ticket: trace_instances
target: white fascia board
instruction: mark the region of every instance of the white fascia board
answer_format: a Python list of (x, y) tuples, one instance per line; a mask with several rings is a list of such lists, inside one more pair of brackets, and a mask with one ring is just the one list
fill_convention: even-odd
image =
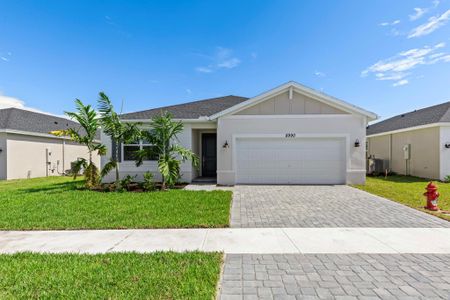
[[(8, 129), (0, 129), (0, 133), (14, 134), (23, 135), (29, 136), (40, 137), (55, 139), (66, 140), (70, 140), (70, 137), (66, 136), (61, 136), (63, 137), (53, 135), (51, 134), (40, 133), (24, 131)], [(102, 142), (99, 140), (94, 140), (94, 142), (98, 143)]]
[(369, 135), (367, 135), (367, 138), (381, 136), (399, 133), (416, 130), (425, 129), (435, 127), (450, 127), (450, 123), (443, 122), (439, 122), (437, 123), (432, 123), (424, 125), (417, 126), (399, 129), (397, 130), (388, 131), (380, 133)]
[[(207, 117), (200, 117), (202, 118), (194, 119), (173, 119), (173, 121), (180, 121), (184, 123), (207, 123), (216, 122), (215, 120), (211, 120)], [(151, 121), (151, 119), (123, 119), (120, 121), (127, 123), (150, 123)]]
[(336, 98), (317, 91), (302, 85), (296, 82), (291, 81), (284, 84), (250, 99), (220, 112), (211, 116), (210, 119), (213, 120), (218, 118), (229, 114), (234, 113), (263, 101), (267, 98), (274, 96), (282, 92), (291, 88), (314, 99), (328, 104), (351, 113), (355, 113), (363, 115), (367, 117), (371, 121), (378, 119), (378, 116), (374, 113), (368, 111), (358, 107)]

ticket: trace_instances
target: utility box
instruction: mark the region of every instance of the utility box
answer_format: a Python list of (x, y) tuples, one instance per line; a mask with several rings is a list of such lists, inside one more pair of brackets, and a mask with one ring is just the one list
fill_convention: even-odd
[(411, 157), (411, 145), (409, 144), (407, 144), (403, 146), (403, 150), (404, 158), (405, 160), (409, 160)]

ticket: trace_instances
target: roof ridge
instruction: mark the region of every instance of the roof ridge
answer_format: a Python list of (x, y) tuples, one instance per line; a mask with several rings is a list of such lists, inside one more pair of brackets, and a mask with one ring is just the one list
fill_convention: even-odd
[(403, 117), (410, 114), (415, 113), (421, 112), (435, 108), (439, 106), (449, 105), (447, 109), (444, 113), (443, 112), (442, 118), (448, 111), (450, 115), (449, 109), (450, 111), (450, 101), (446, 101), (446, 102), (441, 103), (426, 107), (421, 108), (406, 112), (398, 114), (388, 118), (372, 124), (368, 126), (373, 126), (373, 125), (382, 123), (398, 117)]
[(169, 108), (171, 108), (177, 106), (187, 105), (197, 103), (210, 101), (219, 100), (230, 97), (233, 97), (245, 99), (249, 99), (248, 97), (232, 95), (228, 95), (224, 96), (209, 98), (187, 102), (176, 104), (159, 107), (152, 108), (144, 110), (134, 111), (120, 114), (125, 115), (129, 114), (146, 112), (156, 110), (163, 110)]
[(5, 123), (7, 125), (4, 127), (8, 128), (10, 125), (11, 114), (15, 111), (19, 113), (25, 113), (37, 115), (42, 116), (44, 116), (48, 118), (52, 118), (53, 122), (57, 121), (62, 123), (67, 121), (66, 126), (75, 126), (75, 125), (79, 126), (80, 124), (77, 122), (71, 119), (56, 115), (48, 113), (37, 111), (26, 109), (15, 107), (9, 107), (7, 108), (0, 109), (0, 110), (7, 111), (8, 111), (7, 115), (7, 119)]
[(445, 122), (449, 122), (444, 120), (447, 120), (445, 119), (449, 120), (450, 118), (450, 101), (446, 102), (442, 104), (448, 104), (447, 110), (443, 113), (440, 119), (441, 123), (443, 121)]

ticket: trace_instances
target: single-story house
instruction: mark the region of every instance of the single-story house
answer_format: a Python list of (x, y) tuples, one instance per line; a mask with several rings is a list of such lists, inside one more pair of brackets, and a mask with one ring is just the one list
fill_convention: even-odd
[(371, 125), (367, 127), (368, 155), (377, 158), (389, 161), (389, 169), (394, 172), (405, 175), (411, 175), (426, 178), (444, 180), (444, 177), (450, 174), (450, 102), (446, 102), (441, 104), (402, 114)]
[[(360, 184), (365, 182), (365, 133), (368, 122), (377, 119), (376, 114), (294, 82), (289, 82), (252, 98), (233, 96), (227, 96), (124, 114), (120, 117), (126, 122), (148, 122), (150, 118), (164, 111), (170, 112), (176, 120), (181, 120), (184, 124), (184, 131), (179, 137), (180, 144), (194, 151), (200, 157), (200, 166), (197, 171), (190, 162), (184, 163), (181, 168), (182, 181), (189, 182), (202, 177), (214, 177), (220, 185), (249, 184), (343, 184), (347, 183)], [(136, 167), (132, 154), (134, 150), (148, 145), (141, 141), (135, 144), (119, 146), (120, 156), (120, 175), (141, 175), (149, 170), (158, 176), (156, 161), (146, 161), (141, 167)], [(108, 154), (102, 158), (102, 166), (110, 159), (112, 147), (108, 147)], [(112, 141), (102, 133), (102, 142), (106, 145), (112, 146)]]
[[(71, 141), (66, 137), (59, 137), (49, 134), (50, 131), (72, 128), (80, 128), (79, 124), (64, 118), (58, 117), (52, 115), (16, 108), (8, 108), (4, 109), (0, 109), (0, 179), (15, 179), (62, 175), (67, 170), (71, 169), (71, 162), (75, 161), (79, 158), (88, 158), (87, 148)], [(100, 160), (99, 155), (94, 155), (94, 161), (98, 167)]]

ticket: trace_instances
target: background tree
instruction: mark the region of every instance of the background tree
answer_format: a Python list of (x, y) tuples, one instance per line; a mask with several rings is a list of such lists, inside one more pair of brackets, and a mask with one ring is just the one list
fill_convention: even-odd
[(100, 115), (100, 121), (103, 132), (109, 136), (115, 143), (114, 155), (110, 160), (103, 168), (101, 172), (102, 177), (106, 176), (111, 171), (115, 168), (115, 183), (116, 189), (120, 189), (119, 164), (119, 147), (121, 143), (128, 143), (140, 139), (140, 131), (138, 127), (141, 123), (125, 123), (120, 120), (119, 114), (116, 113), (110, 100), (104, 92), (99, 92), (98, 108)]
[(141, 133), (142, 138), (148, 141), (153, 146), (137, 151), (137, 158), (136, 165), (139, 166), (142, 164), (143, 160), (149, 157), (156, 157), (158, 162), (158, 169), (162, 176), (162, 189), (165, 190), (169, 186), (173, 186), (180, 177), (180, 167), (181, 163), (187, 160), (191, 160), (194, 166), (197, 167), (199, 160), (197, 156), (190, 150), (181, 146), (176, 143), (178, 140), (177, 135), (183, 131), (183, 126), (182, 122), (174, 122), (170, 113), (166, 112), (162, 114), (154, 117), (150, 121), (151, 130), (143, 130)]
[(84, 105), (81, 100), (77, 99), (75, 100), (76, 108), (76, 112), (65, 112), (66, 115), (80, 124), (80, 128), (71, 128), (62, 130), (52, 131), (51, 133), (57, 136), (69, 136), (71, 140), (78, 143), (86, 146), (88, 150), (89, 156), (88, 160), (82, 158), (78, 159), (73, 169), (75, 178), (82, 168), (84, 168), (85, 184), (87, 188), (91, 188), (97, 185), (99, 181), (98, 167), (92, 162), (92, 155), (96, 150), (99, 155), (104, 155), (106, 152), (106, 146), (96, 141), (96, 136), (99, 123), (97, 115), (94, 109), (89, 105)]

